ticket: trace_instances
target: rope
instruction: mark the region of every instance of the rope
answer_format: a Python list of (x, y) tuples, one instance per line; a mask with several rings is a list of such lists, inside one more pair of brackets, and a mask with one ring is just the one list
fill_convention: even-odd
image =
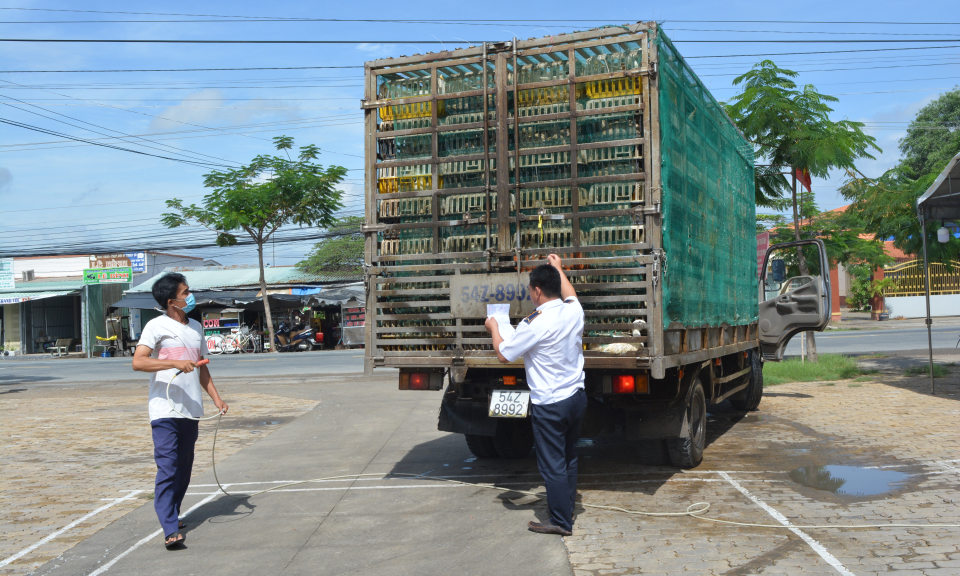
[[(620, 512), (630, 515), (654, 517), (689, 517), (702, 521), (734, 526), (776, 529), (835, 529), (846, 530), (884, 528), (960, 528), (960, 524), (874, 524), (852, 525), (822, 525), (766, 524), (739, 522), (701, 516), (712, 507), (709, 502), (696, 502), (688, 506), (685, 511), (669, 512), (656, 512), (633, 510), (615, 506), (580, 503), (585, 508)], [(497, 486), (493, 484), (473, 483), (446, 478), (394, 472), (385, 474), (377, 473), (366, 473), (325, 477), (282, 484), (252, 493), (240, 495), (229, 493), (220, 483), (217, 473), (215, 455), (217, 437), (223, 413), (204, 418), (198, 418), (184, 415), (175, 409), (169, 395), (169, 382), (167, 388), (167, 398), (172, 410), (184, 418), (200, 421), (217, 418), (211, 453), (213, 475), (220, 491), (227, 496), (236, 499), (245, 499), (284, 488), (306, 484), (336, 480), (357, 479), (365, 477), (378, 477), (382, 479), (393, 477), (428, 479), (460, 485), (504, 492), (510, 492), (542, 498), (545, 494)], [(179, 370), (170, 381), (180, 374)]]

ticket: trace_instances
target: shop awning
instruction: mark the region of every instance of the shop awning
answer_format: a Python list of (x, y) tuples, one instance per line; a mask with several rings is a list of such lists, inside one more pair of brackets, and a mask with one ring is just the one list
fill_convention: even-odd
[(22, 302), (42, 299), (77, 294), (79, 290), (69, 290), (65, 291), (28, 292), (22, 292), (0, 293), (0, 304), (16, 304)]
[[(225, 306), (235, 306), (242, 307), (258, 300), (258, 290), (238, 290), (234, 291), (200, 291), (192, 292), (198, 306), (213, 304)], [(152, 309), (157, 307), (157, 303), (150, 292), (128, 292), (123, 298), (109, 307), (114, 308)]]
[(956, 221), (960, 219), (960, 154), (956, 154), (950, 161), (947, 166), (929, 188), (917, 201), (917, 205), (922, 217), (926, 220)]

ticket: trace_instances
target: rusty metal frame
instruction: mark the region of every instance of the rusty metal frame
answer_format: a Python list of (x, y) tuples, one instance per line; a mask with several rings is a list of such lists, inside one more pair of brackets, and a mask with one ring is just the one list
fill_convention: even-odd
[[(584, 337), (584, 343), (637, 342), (644, 344), (635, 355), (617, 356), (585, 350), (587, 368), (648, 368), (654, 377), (662, 377), (666, 369), (756, 347), (750, 327), (734, 327), (732, 343), (721, 333), (722, 346), (665, 355), (661, 281), (656, 276), (663, 271), (661, 205), (660, 140), (656, 38), (657, 26), (651, 23), (601, 29), (532, 40), (495, 43), (426, 55), (367, 62), (364, 100), (366, 151), (365, 254), (367, 330), (365, 372), (376, 366), (501, 366), (491, 351), (471, 348), (489, 344), (482, 325), (426, 309), (449, 306), (451, 276), (463, 273), (516, 271), (538, 265), (549, 251), (562, 254), (573, 269), (567, 274), (584, 290), (619, 288), (635, 292), (618, 296), (582, 296), (583, 303), (646, 302), (646, 308), (605, 308), (586, 310), (586, 329), (628, 330), (632, 325), (603, 323), (601, 319), (633, 315), (647, 319), (647, 337)], [(570, 186), (570, 209), (545, 216), (548, 220), (571, 220), (571, 247), (521, 249), (522, 223), (536, 218), (522, 214), (519, 191), (547, 186)], [(577, 151), (618, 146), (642, 146), (642, 171), (632, 174), (581, 178), (577, 168)], [(633, 180), (644, 183), (644, 203), (640, 209), (581, 212), (579, 185)], [(639, 69), (586, 76), (576, 76), (577, 50), (624, 42), (640, 43), (642, 61)], [(640, 78), (643, 94), (631, 105), (577, 111), (576, 92), (578, 83), (627, 77)], [(627, 215), (643, 224), (642, 243), (580, 246), (580, 218)], [(633, 112), (641, 115), (642, 133), (635, 139), (577, 144), (578, 120), (584, 117)], [(570, 153), (570, 179), (521, 183), (520, 156), (557, 152)], [(432, 101), (429, 127), (378, 132), (377, 120), (379, 107)], [(379, 168), (430, 165), (431, 189), (381, 194), (376, 186)], [(379, 75), (415, 72), (430, 73), (431, 95), (381, 101), (376, 93)], [(519, 90), (567, 85), (570, 110), (564, 112), (520, 117)], [(417, 223), (380, 224), (377, 215), (378, 200), (430, 197), (431, 219)], [(520, 84), (518, 58), (550, 53), (565, 54), (569, 68), (567, 78)], [(377, 234), (430, 228), (434, 247), (430, 253), (378, 255)], [(430, 134), (430, 158), (376, 162), (377, 139)], [(570, 144), (540, 148), (520, 148), (519, 125), (556, 120), (570, 122)], [(439, 69), (460, 65), (481, 66), (482, 89), (438, 95)], [(440, 230), (449, 226), (484, 226), (484, 250), (449, 253), (440, 250)], [(440, 188), (440, 164), (466, 161), (483, 163), (483, 185), (463, 188)], [(483, 153), (439, 158), (439, 136), (442, 132), (481, 129)], [(439, 100), (482, 97), (480, 122), (438, 125)], [(485, 209), (457, 219), (440, 216), (441, 196), (483, 193)], [(445, 325), (378, 326), (379, 321), (421, 320)], [(640, 275), (637, 281), (607, 283), (590, 278), (617, 275)], [(493, 74), (494, 119), (489, 108), (491, 61)], [(417, 350), (388, 350), (383, 347), (399, 344), (422, 347)], [(496, 151), (489, 150), (489, 131), (496, 128)], [(491, 161), (496, 159), (496, 184), (491, 184)], [(633, 251), (634, 256), (610, 256), (614, 250)], [(492, 195), (496, 194), (498, 217), (492, 217)], [(379, 302), (379, 297), (400, 298), (402, 302)], [(433, 334), (440, 338), (416, 338), (416, 333)], [(513, 98), (514, 117), (509, 116), (509, 98)], [(516, 149), (508, 149), (511, 129)], [(577, 269), (600, 264), (611, 268)], [(516, 225), (516, 238), (511, 238), (511, 224)], [(510, 200), (515, 193), (517, 200), (512, 211)], [(498, 249), (493, 250), (494, 226)], [(413, 337), (392, 339), (389, 334)]]

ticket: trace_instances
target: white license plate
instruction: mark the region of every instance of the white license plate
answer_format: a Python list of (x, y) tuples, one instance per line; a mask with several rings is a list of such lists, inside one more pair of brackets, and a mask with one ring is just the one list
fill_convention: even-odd
[(522, 418), (527, 416), (529, 401), (529, 391), (495, 390), (492, 394), (489, 410), (489, 417)]

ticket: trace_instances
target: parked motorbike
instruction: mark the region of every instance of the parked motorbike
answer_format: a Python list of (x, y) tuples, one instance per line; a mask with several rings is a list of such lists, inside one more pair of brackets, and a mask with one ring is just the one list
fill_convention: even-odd
[(278, 352), (288, 352), (297, 350), (296, 345), (291, 339), (291, 329), (283, 322), (281, 322), (278, 327), (275, 333), (275, 340), (274, 344)]
[(322, 345), (322, 332), (320, 335), (320, 343), (318, 343), (314, 329), (309, 327), (297, 326), (294, 331), (291, 341), (298, 351), (307, 351), (312, 350)]

